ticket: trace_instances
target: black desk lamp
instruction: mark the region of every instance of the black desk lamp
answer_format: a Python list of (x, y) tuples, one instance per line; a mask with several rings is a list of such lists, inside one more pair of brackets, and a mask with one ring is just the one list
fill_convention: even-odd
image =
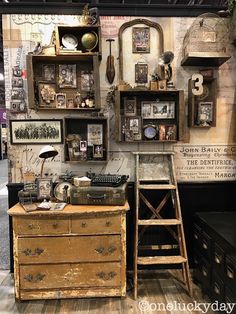
[(41, 179), (43, 175), (44, 162), (45, 164), (46, 159), (50, 158), (54, 158), (57, 154), (58, 156), (58, 152), (53, 146), (49, 145), (44, 146), (40, 151), (39, 154), (39, 158), (42, 158), (43, 159), (41, 167), (40, 175)]

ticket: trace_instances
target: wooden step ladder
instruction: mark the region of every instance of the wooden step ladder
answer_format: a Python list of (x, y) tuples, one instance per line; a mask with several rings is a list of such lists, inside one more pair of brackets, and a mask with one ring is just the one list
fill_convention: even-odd
[[(182, 266), (183, 281), (189, 294), (192, 295), (192, 291), (186, 247), (182, 219), (178, 190), (174, 167), (173, 152), (134, 152), (136, 169), (135, 173), (136, 179), (135, 183), (136, 205), (136, 215), (134, 243), (134, 298), (137, 299), (138, 285), (138, 265), (169, 265), (178, 264)], [(140, 245), (141, 238), (146, 230), (152, 227), (165, 228), (174, 240), (176, 244), (158, 244)], [(167, 207), (167, 204), (172, 207), (173, 217), (166, 219), (160, 213), (163, 209)], [(154, 207), (152, 198), (147, 194), (151, 192), (156, 194), (161, 192), (160, 200), (157, 207)], [(141, 213), (145, 212), (145, 216), (150, 213), (149, 209), (151, 212), (149, 219), (142, 219)], [(138, 255), (146, 250), (153, 252), (147, 254), (152, 256)], [(168, 249), (169, 254), (159, 255), (162, 251), (166, 252)], [(176, 254), (170, 255), (172, 249)]]

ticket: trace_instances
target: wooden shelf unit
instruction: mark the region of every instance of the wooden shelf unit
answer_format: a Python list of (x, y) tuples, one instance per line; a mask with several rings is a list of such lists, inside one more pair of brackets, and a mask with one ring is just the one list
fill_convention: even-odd
[[(188, 141), (188, 135), (186, 123), (184, 95), (183, 91), (174, 89), (170, 90), (160, 91), (130, 89), (130, 90), (116, 92), (116, 140), (120, 142), (152, 143), (165, 142)], [(148, 118), (142, 115), (142, 102), (155, 104), (168, 103), (174, 103), (174, 112), (170, 115), (163, 115), (163, 118), (159, 117)], [(139, 137), (133, 140), (127, 139), (127, 121), (129, 122), (133, 118), (138, 119), (141, 124)], [(167, 134), (163, 137), (159, 136), (161, 126), (165, 126), (167, 128), (173, 125), (175, 129), (175, 136), (167, 138)], [(151, 139), (147, 139), (144, 134), (144, 129), (149, 126), (154, 126), (157, 131), (157, 133), (155, 137)], [(133, 115), (128, 114), (125, 108), (130, 99), (134, 99), (136, 104), (135, 114)]]

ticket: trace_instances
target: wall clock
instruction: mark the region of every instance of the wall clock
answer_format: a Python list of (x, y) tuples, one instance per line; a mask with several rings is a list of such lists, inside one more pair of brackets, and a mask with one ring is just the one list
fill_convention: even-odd
[(57, 184), (54, 189), (54, 196), (55, 196), (57, 200), (67, 202), (67, 198), (69, 197), (71, 188), (72, 188), (72, 184), (68, 182), (61, 182)]
[(65, 48), (70, 49), (75, 49), (78, 45), (78, 40), (74, 35), (70, 34), (66, 34), (64, 35), (63, 35), (62, 39), (62, 43)]
[(147, 125), (145, 126), (144, 127), (144, 136), (148, 139), (154, 139), (157, 134), (157, 131), (155, 126), (153, 125)]

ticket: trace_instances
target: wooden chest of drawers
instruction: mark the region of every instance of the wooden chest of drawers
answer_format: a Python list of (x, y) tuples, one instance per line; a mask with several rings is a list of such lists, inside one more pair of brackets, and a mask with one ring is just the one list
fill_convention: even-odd
[(50, 211), (40, 211), (28, 213), (18, 204), (9, 209), (8, 213), (13, 216), (14, 250), (14, 260), (15, 294), (17, 299), (25, 300), (36, 299), (71, 298), (84, 297), (124, 296), (126, 292), (126, 212), (129, 208), (128, 203), (123, 206), (85, 206), (67, 205), (63, 211), (54, 212)]

